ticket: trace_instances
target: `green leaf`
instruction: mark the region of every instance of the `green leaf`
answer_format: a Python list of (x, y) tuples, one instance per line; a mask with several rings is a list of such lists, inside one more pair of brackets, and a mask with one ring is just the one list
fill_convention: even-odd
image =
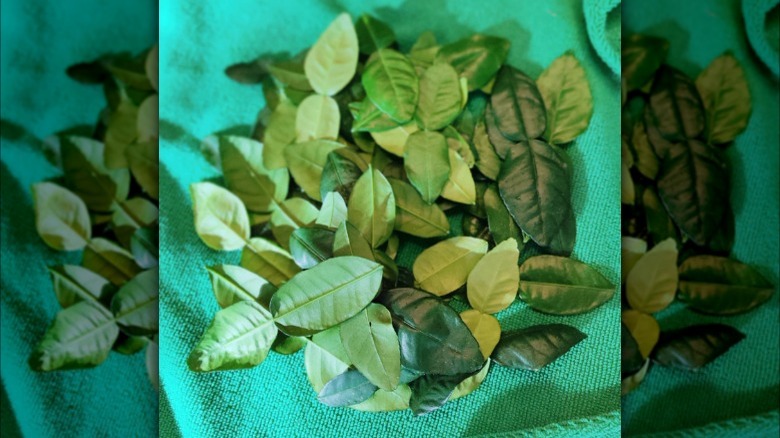
[(640, 173), (654, 181), (659, 171), (659, 160), (650, 144), (642, 121), (637, 121), (634, 126), (631, 139), (631, 145), (635, 154), (635, 166)]
[(631, 308), (647, 313), (657, 312), (667, 307), (674, 299), (678, 284), (677, 255), (676, 242), (672, 239), (668, 239), (653, 247), (636, 262), (626, 278), (626, 297)]
[(501, 328), (498, 320), (493, 316), (475, 309), (469, 309), (459, 315), (469, 329), (474, 337), (479, 342), (480, 350), (484, 358), (488, 359), (499, 341), (501, 333)]
[(621, 372), (623, 376), (631, 375), (639, 371), (645, 361), (642, 355), (638, 345), (631, 332), (625, 324), (621, 322)]
[(593, 105), (591, 92), (585, 72), (578, 60), (570, 53), (566, 53), (552, 62), (541, 74), (537, 80), (538, 88), (545, 104), (547, 124), (544, 137), (552, 144), (562, 144), (569, 143), (586, 130), (593, 113)]
[[(353, 365), (345, 349), (341, 339), (340, 331), (340, 327), (338, 325), (317, 333), (310, 338), (312, 342), (340, 361), (349, 366)], [(332, 378), (341, 373), (342, 372), (332, 375)]]
[(32, 185), (35, 210), (35, 220), (37, 232), (47, 245), (56, 250), (65, 251), (79, 250), (86, 246), (91, 237), (91, 226), (89, 214), (86, 205), (78, 196), (66, 189), (52, 183), (44, 182)]
[(409, 137), (404, 154), (404, 166), (411, 184), (419, 191), (425, 201), (429, 204), (433, 203), (441, 193), (448, 180), (450, 173), (450, 166), (449, 149), (444, 136), (437, 132), (420, 131), (413, 134)]
[(306, 55), (304, 63), (304, 70), (311, 86), (317, 93), (330, 96), (335, 95), (348, 84), (355, 74), (357, 66), (359, 53), (358, 48), (358, 39), (349, 14), (342, 13), (330, 24)]
[(424, 415), (438, 409), (446, 403), (449, 399), (457, 386), (466, 376), (462, 374), (456, 375), (424, 375), (410, 384), (412, 392), (410, 400), (410, 408), (415, 416)]
[(138, 183), (147, 194), (154, 199), (159, 199), (159, 169), (158, 142), (156, 138), (145, 141), (129, 145), (125, 150), (126, 157), (129, 168), (133, 176)]
[(382, 275), (382, 266), (374, 262), (359, 257), (347, 256), (330, 259), (318, 264), (311, 269), (300, 273), (282, 286), (272, 298), (270, 308), (276, 322), (285, 333), (292, 336), (303, 336), (324, 330), (345, 321), (358, 313), (368, 305), (378, 293)]
[(360, 53), (368, 55), (378, 50), (391, 46), (395, 41), (395, 35), (392, 29), (385, 23), (367, 14), (363, 14), (357, 20), (355, 24), (355, 28), (358, 39)]
[(410, 121), (414, 115), (417, 106), (419, 90), (419, 80), (412, 64), (406, 56), (394, 50), (386, 48), (379, 50), (370, 56), (367, 62), (361, 78), (367, 96), (378, 108), (400, 124)]
[(383, 305), (372, 303), (362, 311), (339, 326), (341, 341), (350, 360), (354, 365), (371, 383), (384, 390), (391, 391), (398, 387), (400, 375), (400, 353), (398, 339), (392, 325), (392, 318), (388, 310)]
[(408, 139), (411, 135), (419, 130), (417, 123), (412, 122), (407, 124), (395, 127), (391, 129), (379, 132), (371, 132), (371, 136), (377, 144), (383, 149), (397, 156), (402, 157), (405, 152)]
[(308, 269), (332, 257), (332, 251), (335, 232), (326, 228), (313, 227), (297, 228), (290, 236), (290, 252), (297, 265), (304, 269)]
[(658, 193), (670, 215), (681, 231), (697, 244), (703, 247), (717, 231), (721, 223), (725, 205), (723, 200), (728, 198), (728, 176), (725, 163), (719, 151), (697, 140), (689, 140), (685, 142), (673, 144), (668, 151), (667, 156), (662, 162), (658, 178)]
[(285, 355), (290, 355), (295, 353), (302, 349), (307, 344), (307, 338), (303, 337), (290, 337), (280, 332), (277, 335), (272, 346), (272, 350), (277, 353)]
[(114, 315), (117, 324), (128, 334), (136, 336), (152, 335), (158, 333), (158, 294), (159, 272), (157, 267), (140, 273), (118, 290), (111, 303), (111, 310)]
[(263, 158), (264, 152), (263, 144), (253, 139), (234, 136), (221, 136), (218, 138), (221, 161), (222, 172), (228, 189), (242, 200), (248, 210), (254, 212), (272, 212), (276, 207), (277, 203), (282, 202), (288, 194), (289, 176), (287, 169), (270, 170), (265, 166)]
[(478, 169), (483, 175), (492, 180), (496, 179), (500, 171), (502, 161), (491, 144), (486, 128), (484, 120), (480, 120), (475, 127), (472, 142), (474, 146), (475, 160), (475, 164)]
[(486, 130), (489, 141), (498, 157), (499, 163), (508, 156), (511, 150), (515, 148), (515, 143), (507, 139), (499, 129), (496, 115), (492, 105), (488, 105), (486, 108), (484, 117)]
[(113, 213), (111, 219), (111, 225), (117, 238), (122, 246), (129, 247), (133, 235), (139, 227), (149, 227), (158, 220), (159, 213), (157, 207), (151, 202), (145, 198), (135, 197), (122, 203), (122, 208), (116, 209)]
[(498, 74), (496, 80), (491, 97), (491, 104), (497, 124), (498, 129), (508, 139), (513, 142), (530, 140), (539, 137), (545, 132), (546, 121), (545, 103), (534, 81), (522, 72), (509, 66), (504, 66)]
[(382, 173), (370, 167), (358, 180), (349, 199), (348, 210), (348, 221), (355, 226), (371, 244), (373, 248), (378, 247), (388, 239), (392, 233), (396, 214), (396, 203), (392, 188)]
[(693, 309), (703, 313), (719, 315), (731, 315), (746, 312), (767, 301), (774, 292), (774, 287), (756, 270), (749, 266), (727, 258), (708, 255), (688, 257), (679, 268), (679, 298)]
[(387, 391), (379, 388), (369, 399), (359, 404), (350, 406), (352, 408), (359, 411), (374, 412), (400, 411), (408, 408), (411, 395), (411, 390), (409, 386), (405, 384), (401, 384), (392, 391)]
[(488, 248), (487, 241), (471, 237), (458, 236), (442, 241), (424, 250), (416, 259), (413, 266), (413, 271), (416, 285), (427, 291), (439, 296), (445, 295), (465, 285), (469, 274), (486, 252)]
[(349, 368), (349, 364), (343, 362), (331, 353), (314, 342), (308, 342), (304, 352), (304, 363), (308, 379), (312, 386), (315, 392), (321, 391), (325, 384), (337, 376), (345, 372)]
[(142, 336), (128, 336), (120, 331), (120, 333), (112, 348), (112, 350), (125, 355), (132, 355), (144, 349), (149, 343), (149, 338)]
[(645, 313), (635, 310), (629, 309), (622, 311), (621, 318), (622, 322), (631, 334), (631, 336), (636, 342), (643, 359), (647, 359), (658, 341), (660, 332), (660, 327), (657, 321), (651, 316)]
[(425, 374), (456, 375), (476, 372), (482, 365), (484, 360), (478, 343), (457, 313), (439, 298), (426, 292), (408, 288), (401, 288), (384, 292), (380, 297), (380, 302), (388, 308), (393, 316), (394, 325), (397, 329), (401, 350), (401, 362), (404, 367)]
[(705, 137), (708, 143), (720, 144), (730, 142), (746, 128), (751, 114), (751, 101), (749, 89), (743, 70), (738, 61), (731, 53), (726, 53), (713, 60), (708, 67), (703, 70), (696, 79), (696, 86), (701, 96), (706, 114), (706, 128)]
[(373, 250), (370, 243), (357, 228), (345, 220), (339, 227), (336, 232), (334, 239), (333, 255), (337, 257), (342, 256), (356, 256), (371, 260), (375, 260)]
[[(703, 133), (705, 125), (705, 118), (703, 104), (693, 81), (680, 71), (664, 64), (656, 73), (650, 95), (648, 110), (653, 125), (664, 139), (671, 142), (678, 142), (698, 137)], [(658, 153), (661, 158), (665, 157), (665, 153)]]
[(334, 407), (338, 407), (347, 406), (360, 403), (368, 399), (374, 394), (377, 389), (372, 383), (357, 370), (351, 370), (343, 373), (326, 383), (318, 395), (318, 400), (322, 403)]
[(133, 143), (138, 139), (137, 121), (139, 117), (139, 109), (126, 94), (125, 90), (121, 90), (119, 104), (110, 112), (104, 138), (105, 144), (105, 166), (110, 169), (118, 169), (127, 167), (126, 150)]
[(286, 161), (284, 155), (284, 150), (286, 146), (296, 141), (297, 134), (296, 130), (297, 110), (296, 106), (287, 99), (282, 99), (273, 111), (263, 134), (263, 161), (268, 169), (280, 169), (286, 167)]
[(523, 239), (522, 233), (510, 214), (503, 202), (500, 196), (496, 185), (492, 184), (486, 188), (483, 196), (484, 204), (490, 230), (494, 243), (498, 244), (510, 238), (520, 242), (521, 247)]
[(216, 265), (207, 268), (211, 280), (212, 288), (216, 299), (221, 308), (226, 308), (238, 302), (244, 301), (257, 302), (267, 308), (270, 302), (270, 298), (276, 291), (276, 287), (268, 281), (251, 271), (240, 266), (228, 265)]
[(470, 305), (475, 309), (484, 313), (494, 314), (508, 307), (514, 300), (517, 294), (518, 286), (518, 277), (519, 271), (517, 265), (519, 254), (517, 243), (515, 239), (510, 238), (502, 242), (481, 258), (468, 275), (467, 284), (467, 295)]
[(335, 140), (338, 136), (340, 124), (340, 114), (337, 102), (332, 97), (315, 94), (307, 97), (302, 101), (298, 107), (296, 118), (296, 124), (297, 142), (305, 142), (320, 139)]
[(552, 146), (538, 140), (518, 143), (503, 163), (498, 178), (499, 192), (508, 210), (520, 228), (538, 244), (556, 254), (569, 255), (573, 249), (576, 231), (570, 196), (571, 189), (566, 162)]
[(301, 53), (293, 58), (285, 60), (279, 60), (271, 62), (267, 65), (267, 70), (277, 81), (286, 86), (297, 90), (306, 91), (311, 91), (312, 87), (305, 73), (304, 68), (305, 53)]
[(289, 248), (289, 239), (292, 232), (300, 227), (312, 224), (316, 219), (319, 213), (316, 207), (304, 199), (300, 198), (289, 198), (281, 203), (277, 209), (272, 214), (270, 220), (271, 230), (276, 240), (285, 248)]
[(670, 44), (664, 39), (645, 35), (635, 34), (625, 37), (622, 47), (621, 59), (622, 69), (621, 74), (628, 91), (638, 89), (646, 85), (652, 78), (656, 71), (662, 65)]
[(471, 205), (476, 203), (476, 189), (474, 180), (470, 170), (467, 164), (464, 160), (456, 151), (449, 149), (448, 151), (451, 170), (447, 181), (442, 190), (441, 195), (445, 199), (464, 204)]
[(320, 190), (320, 183), (324, 167), (329, 153), (344, 146), (343, 144), (329, 140), (313, 140), (308, 142), (292, 144), (287, 146), (284, 151), (286, 162), (295, 181), (304, 191), (308, 196), (317, 201), (322, 201)]
[(244, 247), (241, 258), (240, 265), (263, 278), (273, 285), (277, 287), (284, 283), (300, 272), (300, 269), (295, 263), (291, 255), (283, 249), (271, 242), (262, 238), (257, 237), (250, 239), (249, 244)]
[(569, 258), (547, 255), (540, 255), (528, 259), (520, 266), (520, 298), (536, 310), (547, 313), (561, 315), (567, 315), (588, 312), (611, 299), (615, 291), (615, 287), (601, 274), (593, 268), (581, 262)]
[(322, 172), (320, 188), (320, 195), (324, 199), (329, 192), (338, 192), (344, 200), (349, 199), (355, 183), (362, 174), (360, 167), (348, 158), (339, 153), (343, 149), (328, 153)]
[(37, 371), (47, 371), (93, 367), (98, 365), (106, 359), (119, 333), (119, 329), (115, 323), (111, 314), (99, 304), (89, 301), (83, 301), (60, 311), (29, 359), (30, 367)]
[(460, 76), (468, 78), (468, 91), (472, 91), (482, 88), (495, 76), (505, 61), (510, 47), (510, 42), (506, 39), (484, 35), (476, 34), (441, 47), (436, 56), (436, 61), (445, 62), (453, 66)]
[(188, 364), (191, 370), (203, 372), (219, 370), (250, 368), (260, 364), (266, 358), (277, 333), (277, 329), (271, 316), (268, 311), (258, 304), (250, 301), (240, 301), (227, 308), (220, 310), (189, 357)]
[(203, 182), (191, 184), (190, 188), (193, 205), (196, 232), (204, 243), (212, 249), (227, 251), (241, 249), (250, 237), (250, 227), (248, 214), (245, 207), (240, 198), (229, 191), (212, 183)]
[(109, 240), (101, 238), (93, 238), (85, 249), (83, 254), (82, 265), (86, 268), (94, 272), (107, 279), (116, 285), (123, 285), (141, 271), (141, 268), (136, 264), (132, 254)]
[(116, 289), (108, 280), (93, 272), (83, 267), (75, 265), (63, 265), (49, 268), (49, 271), (56, 296), (59, 303), (63, 308), (67, 308), (81, 301), (97, 301), (105, 304), (110, 302), (111, 298), (116, 291)]
[(426, 238), (444, 236), (448, 235), (450, 231), (450, 225), (443, 211), (435, 204), (427, 204), (413, 186), (399, 179), (388, 179), (393, 191), (396, 203), (396, 216), (394, 226), (395, 230), (419, 237)]
[(524, 329), (503, 333), (491, 357), (495, 363), (506, 367), (536, 371), (551, 363), (566, 353), (574, 346), (586, 338), (586, 335), (574, 327), (563, 324), (547, 324), (532, 326)]
[(458, 74), (451, 65), (444, 63), (438, 63), (427, 69), (420, 79), (419, 86), (419, 101), (417, 111), (415, 116), (423, 129), (430, 131), (439, 130), (449, 125), (460, 113), (462, 99)]
[(652, 242), (660, 242), (672, 238), (679, 241), (679, 232), (674, 222), (653, 187), (646, 187), (642, 195), (642, 202), (645, 212), (645, 218), (649, 237)]
[(460, 156), (470, 170), (475, 164), (475, 157), (471, 146), (468, 142), (452, 125), (447, 125), (442, 131), (442, 133), (446, 138), (449, 148)]
[(337, 192), (328, 192), (323, 198), (323, 203), (315, 223), (331, 229), (335, 229), (339, 227), (339, 225), (347, 219), (347, 206), (342, 196)]
[(158, 266), (158, 228), (156, 225), (154, 228), (146, 227), (136, 229), (131, 238), (130, 245), (132, 256), (138, 266), (143, 269), (147, 269)]
[(662, 332), (660, 339), (653, 353), (653, 360), (663, 366), (694, 371), (706, 365), (725, 353), (732, 347), (743, 339), (745, 335), (733, 327), (723, 324), (711, 324), (693, 325), (677, 330)]
[(629, 273), (638, 260), (647, 252), (647, 242), (637, 238), (623, 236), (621, 242), (621, 282), (625, 282), (626, 279)]
[(393, 120), (386, 114), (379, 109), (370, 99), (367, 98), (361, 101), (349, 104), (349, 108), (354, 120), (351, 129), (352, 133), (361, 132), (380, 132), (389, 130), (398, 127), (398, 123)]
[(127, 196), (129, 188), (130, 175), (127, 169), (118, 169), (110, 170), (105, 167), (104, 145), (97, 141), (84, 137), (69, 136), (61, 138), (61, 146), (62, 166), (67, 187), (81, 198), (90, 210), (101, 212), (107, 212), (112, 210), (116, 200), (124, 200)]

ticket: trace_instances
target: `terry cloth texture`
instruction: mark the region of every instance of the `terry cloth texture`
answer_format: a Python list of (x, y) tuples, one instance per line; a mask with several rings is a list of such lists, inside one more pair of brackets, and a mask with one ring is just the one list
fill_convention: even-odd
[[(623, 32), (638, 32), (664, 37), (670, 41), (668, 62), (694, 78), (716, 57), (728, 50), (732, 51), (744, 68), (752, 99), (752, 115), (748, 127), (728, 150), (731, 175), (731, 201), (736, 220), (736, 242), (731, 256), (755, 267), (778, 288), (778, 262), (779, 134), (778, 82), (750, 51), (738, 0), (712, 2), (704, 0), (685, 2), (664, 0), (655, 2), (623, 1)], [(731, 317), (700, 316), (677, 303), (657, 315), (662, 329), (671, 329), (696, 323), (722, 322), (736, 327), (748, 337), (699, 373), (691, 373), (656, 367), (652, 368), (639, 388), (623, 399), (623, 428), (627, 434), (679, 432), (680, 436), (713, 436), (713, 429), (741, 436), (778, 436), (779, 356), (780, 328), (778, 324), (778, 306), (780, 295), (776, 290), (770, 301), (750, 313)], [(768, 429), (775, 432), (764, 435)]]
[[(302, 351), (289, 357), (271, 353), (263, 364), (253, 369), (209, 374), (192, 373), (185, 361), (218, 309), (204, 266), (239, 262), (240, 254), (211, 251), (198, 238), (194, 229), (188, 185), (219, 175), (198, 153), (200, 139), (232, 126), (251, 125), (264, 104), (260, 88), (233, 83), (223, 72), (229, 65), (277, 52), (295, 53), (312, 45), (331, 21), (344, 10), (355, 18), (365, 11), (392, 25), (403, 49), (408, 49), (422, 31), (433, 30), (440, 42), (451, 42), (476, 32), (502, 36), (513, 41), (508, 62), (535, 77), (556, 58), (570, 49), (583, 64), (593, 92), (594, 112), (589, 128), (567, 151), (573, 160), (575, 209), (578, 235), (574, 256), (592, 265), (618, 285), (620, 240), (619, 87), (617, 79), (589, 45), (581, 2), (569, 1), (531, 2), (503, 1), (480, 2), (424, 1), (328, 1), (260, 2), (252, 0), (229, 2), (167, 1), (161, 6), (161, 245), (160, 360), (161, 388), (171, 407), (163, 410), (163, 433), (187, 437), (234, 436), (485, 436), (533, 434), (618, 436), (619, 432), (619, 297), (593, 312), (573, 317), (552, 317), (535, 312), (518, 302), (498, 316), (506, 330), (542, 323), (563, 322), (579, 327), (589, 338), (561, 359), (537, 374), (494, 366), (479, 390), (430, 414), (415, 418), (410, 412), (366, 413), (320, 405), (306, 377)], [(407, 267), (420, 250), (420, 246), (402, 250)]]
[(76, 125), (93, 125), (105, 103), (100, 87), (82, 85), (66, 77), (65, 69), (72, 64), (93, 59), (107, 52), (122, 51), (140, 52), (152, 44), (156, 33), (155, 2), (49, 1), (2, 1), (2, 94), (0, 112), (2, 119), (2, 170), (1, 218), (2, 264), (0, 341), (2, 345), (1, 377), (4, 388), (2, 436), (13, 436), (14, 421), (6, 421), (6, 414), (12, 414), (20, 432), (27, 437), (97, 436), (108, 437), (154, 436), (157, 432), (157, 394), (148, 380), (143, 352), (129, 357), (114, 352), (96, 369), (35, 374), (28, 368), (27, 359), (60, 309), (46, 266), (80, 262), (81, 254), (50, 250), (36, 233), (30, 185), (60, 173), (36, 151), (37, 139)]
[(780, 0), (742, 0), (742, 12), (748, 39), (753, 49), (757, 55), (773, 73), (777, 77), (780, 73)]
[(586, 21), (588, 34), (594, 48), (600, 57), (616, 75), (620, 74), (621, 69), (620, 65), (621, 61), (621, 11), (620, 0), (584, 0), (584, 10)]

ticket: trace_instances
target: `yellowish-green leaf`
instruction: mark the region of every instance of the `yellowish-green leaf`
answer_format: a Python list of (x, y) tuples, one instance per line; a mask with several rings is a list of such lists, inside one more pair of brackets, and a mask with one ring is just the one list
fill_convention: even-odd
[(446, 216), (438, 205), (426, 203), (416, 189), (406, 182), (391, 177), (389, 181), (394, 193), (396, 205), (395, 230), (416, 236), (426, 238), (444, 236), (448, 235), (450, 231), (450, 226)]
[(121, 285), (127, 282), (142, 270), (136, 263), (132, 254), (123, 248), (109, 240), (102, 238), (94, 238), (88, 244), (83, 254), (82, 265), (86, 268), (98, 274), (107, 279), (116, 285)]
[(347, 218), (347, 206), (342, 196), (337, 192), (330, 192), (325, 197), (315, 223), (333, 229), (338, 228)]
[(593, 106), (591, 93), (585, 72), (578, 60), (570, 53), (566, 53), (552, 62), (545, 71), (543, 71), (537, 80), (537, 85), (545, 103), (547, 115), (547, 125), (544, 137), (552, 144), (563, 144), (571, 142), (586, 129), (593, 113)]
[(418, 131), (419, 129), (417, 123), (409, 123), (386, 131), (370, 133), (376, 143), (385, 150), (397, 156), (403, 157), (407, 141), (410, 135)]
[(467, 295), (469, 302), (473, 308), (484, 313), (494, 314), (508, 307), (514, 300), (517, 294), (519, 275), (519, 269), (517, 264), (519, 256), (519, 252), (516, 239), (510, 238), (499, 244), (478, 261), (469, 274), (467, 282)]
[(209, 247), (216, 250), (223, 250), (227, 251), (241, 249), (249, 238), (250, 234), (250, 227), (248, 214), (244, 205), (238, 197), (229, 191), (212, 183), (204, 182), (192, 184), (190, 188), (193, 205), (196, 232), (204, 243)]
[(284, 283), (297, 274), (300, 270), (289, 253), (268, 240), (259, 237), (255, 237), (250, 240), (248, 245), (245, 246), (242, 253), (240, 265), (250, 271), (258, 275), (272, 284), (277, 287)]
[(420, 193), (425, 201), (430, 204), (438, 198), (449, 179), (450, 167), (449, 149), (445, 137), (437, 132), (420, 131), (409, 136), (404, 154), (404, 167), (411, 183)]
[(746, 128), (751, 114), (751, 98), (748, 85), (743, 70), (738, 61), (731, 53), (726, 53), (713, 60), (708, 67), (701, 72), (696, 80), (696, 85), (705, 108), (706, 116), (706, 138), (709, 143), (720, 144), (731, 141)]
[(623, 323), (630, 332), (632, 336), (636, 341), (643, 358), (647, 359), (658, 341), (660, 334), (660, 327), (657, 321), (651, 316), (645, 313), (640, 312), (636, 310), (629, 309), (623, 311), (621, 317)]
[(470, 273), (487, 251), (488, 247), (488, 241), (471, 237), (458, 236), (442, 241), (424, 250), (416, 259), (413, 266), (413, 272), (416, 284), (424, 290), (439, 296), (442, 296), (454, 291), (465, 284)]
[(284, 153), (286, 161), (292, 175), (296, 182), (310, 198), (321, 202), (320, 185), (323, 170), (329, 153), (344, 146), (343, 144), (329, 140), (313, 140), (308, 142), (292, 144), (285, 147)]
[(362, 311), (340, 325), (340, 335), (342, 343), (350, 360), (354, 365), (368, 380), (381, 389), (392, 391), (398, 386), (400, 375), (400, 351), (398, 337), (393, 327), (392, 318), (389, 311), (381, 304), (371, 303)]
[(67, 251), (77, 250), (86, 246), (91, 236), (91, 227), (89, 214), (85, 203), (76, 195), (68, 190), (53, 183), (44, 182), (33, 185), (32, 190), (34, 199), (36, 228), (39, 235), (47, 245), (56, 250)]
[(437, 63), (427, 69), (420, 79), (419, 86), (419, 99), (417, 111), (415, 116), (423, 129), (431, 131), (439, 130), (450, 124), (458, 115), (462, 108), (461, 84), (459, 81), (458, 74), (453, 67), (445, 63)]
[(371, 244), (373, 248), (377, 248), (389, 238), (393, 231), (396, 214), (396, 203), (392, 188), (383, 174), (377, 170), (370, 167), (356, 182), (349, 200), (348, 217), (349, 222), (355, 226)]
[(265, 165), (269, 169), (277, 169), (286, 167), (287, 165), (284, 154), (285, 147), (296, 140), (296, 131), (297, 109), (293, 103), (286, 99), (282, 99), (272, 113), (263, 135), (264, 148), (263, 149), (263, 157)]
[(264, 151), (264, 145), (254, 139), (235, 136), (220, 136), (218, 140), (222, 171), (228, 189), (242, 200), (249, 211), (262, 213), (272, 211), (276, 208), (277, 204), (285, 199), (288, 193), (289, 183), (289, 174), (287, 169), (270, 170), (266, 167), (263, 159)]
[(674, 300), (678, 284), (677, 256), (678, 254), (675, 240), (670, 238), (658, 244), (639, 259), (629, 273), (626, 282), (626, 296), (630, 306), (636, 310), (647, 313), (653, 313), (664, 309)]
[(500, 339), (501, 332), (501, 328), (498, 320), (493, 316), (475, 309), (469, 309), (460, 314), (461, 318), (478, 342), (484, 358), (487, 360)]
[(311, 140), (322, 139), (335, 140), (338, 136), (340, 124), (340, 115), (337, 102), (332, 98), (328, 96), (314, 94), (308, 97), (301, 102), (297, 111), (295, 127), (296, 127), (297, 142), (306, 142)]
[(630, 237), (622, 237), (621, 254), (621, 273), (622, 281), (624, 282), (629, 273), (638, 260), (647, 252), (647, 242), (638, 238)]
[(313, 89), (319, 94), (331, 96), (337, 93), (348, 84), (354, 75), (357, 67), (359, 52), (356, 32), (349, 14), (342, 13), (332, 22), (308, 52), (304, 62), (304, 71)]
[(449, 155), (450, 173), (447, 181), (442, 190), (441, 195), (445, 199), (464, 204), (472, 205), (476, 203), (476, 189), (474, 180), (468, 165), (464, 160), (456, 151), (449, 149), (448, 151)]

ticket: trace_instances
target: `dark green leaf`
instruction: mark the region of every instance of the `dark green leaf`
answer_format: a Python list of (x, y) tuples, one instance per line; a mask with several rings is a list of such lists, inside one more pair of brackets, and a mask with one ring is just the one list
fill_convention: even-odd
[(362, 54), (369, 55), (378, 50), (391, 46), (395, 41), (395, 35), (391, 28), (385, 23), (367, 14), (363, 14), (357, 20), (355, 24), (355, 28), (358, 39), (359, 49)]
[[(703, 104), (693, 81), (680, 71), (668, 66), (662, 66), (657, 73), (650, 93), (649, 108), (653, 124), (658, 130), (661, 136), (665, 139), (672, 142), (678, 142), (698, 137), (703, 133), (705, 125), (705, 118)], [(663, 158), (665, 154), (658, 153)]]
[(515, 239), (522, 248), (523, 242), (522, 232), (514, 221), (503, 201), (500, 196), (496, 185), (492, 184), (485, 190), (484, 197), (484, 203), (488, 221), (489, 229), (495, 244), (499, 244), (505, 240), (511, 238)]
[(143, 269), (148, 269), (158, 265), (158, 232), (156, 226), (153, 230), (150, 226), (136, 229), (132, 236), (130, 244), (131, 251), (136, 263)]
[(740, 341), (745, 338), (744, 334), (732, 327), (724, 324), (715, 323), (711, 324), (693, 325), (677, 330), (661, 332), (661, 336), (652, 356), (655, 361), (664, 366), (686, 370), (695, 371), (711, 362), (723, 354)]
[(621, 323), (621, 373), (624, 377), (635, 374), (643, 365), (645, 360), (640, 352), (638, 344), (624, 323)]
[(111, 304), (111, 310), (118, 325), (128, 334), (137, 336), (152, 335), (158, 333), (158, 294), (159, 272), (156, 267), (139, 274), (123, 286), (119, 290), (113, 298)]
[(332, 257), (333, 244), (335, 232), (326, 228), (312, 227), (298, 228), (290, 235), (290, 252), (297, 265), (304, 269), (308, 269)]
[(371, 397), (378, 388), (356, 370), (351, 370), (343, 373), (326, 383), (318, 395), (318, 400), (324, 404), (334, 407), (348, 406), (360, 403)]
[(500, 164), (502, 160), (508, 156), (510, 152), (514, 147), (515, 143), (507, 139), (501, 132), (498, 127), (495, 112), (492, 106), (488, 105), (485, 111), (485, 126), (488, 139)]
[(545, 103), (534, 81), (522, 72), (509, 66), (504, 66), (498, 73), (491, 97), (491, 105), (498, 128), (505, 137), (513, 142), (529, 140), (540, 137), (544, 133), (546, 126), (546, 118)]
[(532, 326), (524, 329), (503, 333), (491, 357), (497, 364), (508, 367), (536, 371), (551, 363), (567, 352), (574, 346), (586, 338), (586, 335), (574, 327), (562, 324), (548, 324)]
[(357, 164), (344, 156), (337, 151), (334, 151), (328, 154), (322, 173), (320, 188), (320, 195), (324, 199), (328, 192), (338, 192), (344, 200), (349, 200), (353, 187), (363, 173)]
[(436, 60), (446, 62), (453, 66), (460, 76), (468, 78), (468, 91), (480, 89), (487, 84), (496, 74), (506, 59), (511, 43), (506, 39), (484, 35), (476, 34), (441, 47), (436, 56)]
[(641, 88), (649, 82), (664, 60), (669, 44), (665, 39), (643, 35), (635, 34), (625, 38), (622, 44), (621, 62), (622, 66), (621, 74), (628, 91), (630, 91)]
[(116, 201), (124, 200), (127, 196), (129, 188), (129, 173), (127, 169), (118, 169), (110, 170), (105, 167), (104, 145), (97, 141), (83, 137), (63, 137), (61, 141), (62, 165), (67, 186), (83, 200), (89, 209), (98, 212), (108, 212), (112, 210)]
[(412, 64), (406, 56), (394, 50), (385, 48), (379, 50), (372, 55), (367, 62), (361, 80), (367, 95), (376, 106), (398, 123), (405, 123), (413, 117), (416, 109), (419, 91), (419, 80)]
[(460, 382), (467, 378), (469, 374), (459, 374), (455, 375), (425, 375), (413, 381), (410, 385), (412, 392), (410, 400), (410, 407), (414, 415), (423, 415), (432, 412), (444, 405)]

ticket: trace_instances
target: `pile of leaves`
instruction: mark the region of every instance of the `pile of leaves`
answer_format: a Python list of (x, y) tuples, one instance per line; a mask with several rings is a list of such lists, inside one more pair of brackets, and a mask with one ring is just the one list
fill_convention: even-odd
[[(222, 172), (222, 185), (204, 181), (191, 186), (196, 231), (207, 246), (218, 251), (241, 250), (240, 265), (220, 265), (207, 268), (220, 309), (187, 360), (191, 369), (200, 372), (254, 367), (272, 351), (286, 355), (305, 347), (305, 368), (321, 403), (372, 411), (412, 409), (415, 414), (427, 413), (478, 388), (491, 364), (536, 371), (552, 362), (586, 337), (577, 328), (560, 323), (534, 326), (503, 333), (494, 314), (512, 305), (518, 295), (529, 306), (541, 312), (564, 315), (588, 312), (612, 298), (615, 287), (595, 269), (568, 257), (574, 248), (575, 231), (569, 159), (563, 149), (586, 129), (592, 113), (592, 99), (583, 68), (571, 53), (559, 57), (535, 81), (505, 62), (511, 44), (505, 39), (479, 34), (441, 46), (430, 32), (423, 34), (407, 53), (400, 53), (393, 31), (384, 23), (365, 14), (354, 23), (346, 13), (336, 18), (311, 49), (291, 58), (266, 58), (229, 67), (226, 74), (243, 83), (262, 83), (266, 104), (251, 137), (218, 134), (204, 141), (204, 153)], [(396, 257), (417, 247), (425, 248), (409, 269), (396, 263)], [(459, 314), (449, 302), (454, 296), (465, 311)]]
[(775, 288), (753, 268), (729, 257), (735, 236), (734, 218), (729, 203), (729, 171), (725, 151), (747, 126), (752, 111), (749, 88), (739, 62), (729, 53), (719, 56), (693, 80), (681, 71), (664, 63), (669, 44), (665, 39), (633, 34), (623, 44), (622, 203), (622, 274), (624, 286), (622, 353), (623, 393), (628, 393), (641, 383), (652, 360), (663, 366), (694, 371), (713, 361), (743, 339), (745, 335), (732, 326), (721, 323), (696, 324), (663, 332), (653, 315), (667, 308), (676, 298), (697, 314), (725, 316), (747, 312), (767, 301)]
[(62, 177), (32, 185), (36, 227), (43, 241), (55, 251), (81, 251), (81, 264), (49, 267), (55, 295), (62, 308), (29, 359), (31, 369), (42, 371), (94, 367), (103, 362), (112, 350), (124, 354), (135, 354), (148, 345), (146, 361), (150, 378), (157, 387), (158, 285), (158, 141), (157, 46), (137, 56), (125, 54), (109, 55), (93, 62), (74, 65), (68, 69), (68, 74), (79, 82), (102, 84), (108, 104), (95, 127), (76, 127), (56, 134), (43, 141), (47, 159), (62, 170)]

